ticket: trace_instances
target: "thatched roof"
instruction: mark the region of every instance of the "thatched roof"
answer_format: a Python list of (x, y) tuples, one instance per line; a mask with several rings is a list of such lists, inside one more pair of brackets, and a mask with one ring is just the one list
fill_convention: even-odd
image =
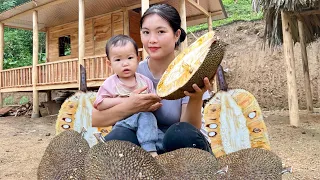
[(320, 0), (252, 0), (252, 6), (255, 11), (258, 11), (261, 5), (264, 16), (265, 22), (265, 39), (271, 47), (281, 45), (283, 41), (282, 38), (281, 10), (289, 12), (291, 16), (292, 32), (293, 39), (294, 43), (299, 41), (298, 24), (297, 20), (298, 18), (304, 23), (305, 27), (306, 42), (309, 43), (317, 39), (320, 35)]

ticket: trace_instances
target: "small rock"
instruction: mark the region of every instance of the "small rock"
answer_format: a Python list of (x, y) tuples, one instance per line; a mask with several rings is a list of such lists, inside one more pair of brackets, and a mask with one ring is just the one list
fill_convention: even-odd
[(302, 134), (306, 134), (305, 130), (304, 132), (303, 130)]
[(17, 134), (13, 134), (13, 136), (17, 136)]
[(38, 139), (38, 141), (42, 141), (42, 139)]
[(6, 152), (11, 152), (8, 150), (6, 150)]
[(50, 136), (52, 134), (50, 133), (46, 133), (45, 137), (46, 136)]

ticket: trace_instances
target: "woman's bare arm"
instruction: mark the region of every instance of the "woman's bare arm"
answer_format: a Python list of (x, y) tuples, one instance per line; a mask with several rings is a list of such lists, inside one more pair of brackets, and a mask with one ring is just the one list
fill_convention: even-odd
[[(155, 94), (140, 94), (132, 93), (132, 95), (126, 99), (127, 101), (114, 106), (108, 109), (101, 111), (99, 111), (95, 109), (93, 109), (92, 114), (92, 126), (95, 127), (104, 127), (113, 125), (118, 121), (138, 112), (149, 111), (154, 111), (162, 105), (159, 103), (161, 99)], [(138, 93), (142, 92), (145, 88), (143, 88), (137, 91)]]
[(205, 87), (202, 89), (201, 89), (195, 84), (194, 83), (193, 87), (195, 91), (194, 93), (185, 92), (186, 95), (191, 97), (190, 98), (188, 104), (186, 104), (182, 105), (181, 117), (180, 121), (183, 122), (187, 122), (193, 125), (197, 128), (200, 129), (202, 124), (201, 119), (202, 117), (201, 110), (203, 102), (202, 97), (204, 92), (211, 88), (211, 84), (207, 77), (204, 79)]

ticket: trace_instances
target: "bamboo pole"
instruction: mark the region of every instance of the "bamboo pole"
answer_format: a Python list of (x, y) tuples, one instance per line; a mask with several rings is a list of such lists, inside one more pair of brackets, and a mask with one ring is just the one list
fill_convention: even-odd
[[(186, 32), (187, 32), (187, 28), (186, 13), (186, 0), (179, 0), (179, 12), (181, 19), (181, 28)], [(187, 39), (187, 37), (184, 42), (181, 43), (181, 47), (180, 50), (183, 51), (186, 47), (187, 49), (188, 44)]]
[(38, 33), (38, 13), (35, 9), (35, 11), (33, 11), (33, 57), (32, 76), (33, 94), (33, 110), (31, 118), (38, 118), (39, 116), (39, 96), (38, 91), (36, 88), (36, 87), (38, 80), (38, 73), (37, 69), (38, 59), (39, 46)]
[[(0, 87), (3, 87), (2, 80), (2, 75), (1, 73), (3, 69), (4, 55), (4, 24), (2, 23), (0, 23)], [(0, 91), (0, 108), (1, 108), (3, 104), (2, 101), (3, 101), (2, 97), (2, 93)]]
[(282, 21), (283, 41), (283, 47), (285, 60), (286, 68), (287, 79), (288, 93), (289, 114), (290, 118), (290, 125), (298, 127), (299, 123), (299, 110), (298, 106), (297, 89), (296, 83), (295, 66), (294, 61), (293, 44), (291, 28), (291, 24), (290, 17), (286, 11), (285, 13), (282, 9), (281, 14)]
[(301, 50), (303, 66), (304, 78), (304, 82), (306, 95), (307, 107), (308, 112), (313, 112), (313, 105), (311, 89), (309, 73), (308, 60), (307, 52), (306, 47), (305, 37), (304, 30), (304, 26), (303, 22), (299, 19), (298, 18), (298, 23), (300, 42)]
[[(143, 16), (144, 12), (149, 8), (150, 4), (149, 5), (149, 0), (141, 0), (141, 16)], [(142, 59), (145, 59), (148, 55), (145, 49), (143, 47), (142, 56), (143, 56)]]
[(85, 4), (84, 0), (79, 0), (79, 35), (78, 48), (79, 46), (78, 62), (79, 60), (78, 69), (78, 81), (79, 89), (80, 91), (81, 79), (81, 73), (80, 69), (81, 65), (83, 65), (84, 60), (83, 60), (85, 53)]

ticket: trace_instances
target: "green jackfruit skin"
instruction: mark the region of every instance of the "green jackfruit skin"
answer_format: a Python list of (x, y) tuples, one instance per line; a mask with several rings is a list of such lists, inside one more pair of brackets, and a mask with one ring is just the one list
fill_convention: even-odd
[(281, 170), (282, 172), (282, 162), (281, 158), (271, 151), (258, 148), (247, 148), (249, 149), (244, 149), (222, 156), (217, 158), (220, 166), (221, 167), (228, 165), (228, 172), (225, 179), (230, 179), (234, 180), (241, 179), (260, 180), (264, 179), (273, 180), (282, 180)]
[(213, 155), (206, 151), (200, 149), (194, 148), (183, 148), (163, 154), (156, 157), (157, 162), (164, 168), (167, 173), (167, 177), (170, 179), (216, 179), (216, 173), (218, 169), (218, 164), (217, 159)]
[(104, 142), (106, 143), (101, 142), (93, 146), (89, 151), (85, 160), (85, 171), (87, 180), (98, 179), (104, 180), (107, 179), (109, 180), (114, 179), (128, 179), (132, 180), (137, 179), (160, 179), (165, 176), (165, 172), (152, 156), (148, 152), (144, 150), (140, 147), (130, 142), (115, 140)]
[(38, 167), (37, 174), (37, 180), (75, 179), (84, 179), (84, 160), (86, 155), (89, 150), (89, 146), (86, 140), (77, 132), (73, 130), (67, 130), (54, 137), (49, 144), (46, 149)]
[(185, 97), (184, 91), (193, 92), (195, 92), (192, 86), (193, 84), (197, 84), (199, 88), (203, 88), (204, 84), (203, 79), (207, 76), (209, 80), (213, 79), (220, 64), (224, 56), (225, 52), (225, 48), (227, 44), (219, 40), (216, 40), (211, 44), (210, 49), (205, 58), (203, 62), (197, 70), (197, 72), (193, 74), (193, 76), (181, 87), (167, 96), (162, 97), (163, 99), (172, 100), (179, 99)]

